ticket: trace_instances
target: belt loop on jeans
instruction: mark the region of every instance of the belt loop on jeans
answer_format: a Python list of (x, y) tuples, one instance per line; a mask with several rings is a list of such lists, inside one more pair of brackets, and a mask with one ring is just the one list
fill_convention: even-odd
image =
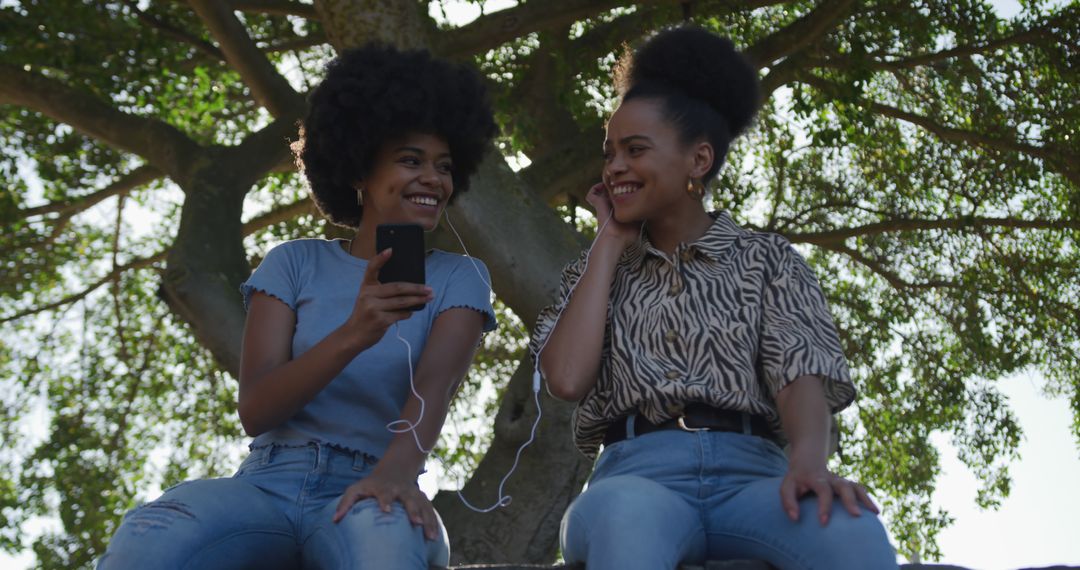
[(639, 414), (629, 414), (626, 418), (626, 432), (627, 436), (626, 439), (633, 439), (636, 437), (635, 426), (635, 421)]
[(363, 451), (353, 451), (352, 455), (353, 459), (352, 469), (355, 471), (363, 471), (370, 465), (376, 463), (375, 457)]
[(751, 419), (750, 415), (746, 412), (741, 412), (741, 417), (742, 433), (748, 435), (752, 435)]

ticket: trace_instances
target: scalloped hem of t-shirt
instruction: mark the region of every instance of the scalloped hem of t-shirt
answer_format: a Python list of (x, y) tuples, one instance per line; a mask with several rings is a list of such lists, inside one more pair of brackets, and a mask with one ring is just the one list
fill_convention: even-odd
[(241, 291), (243, 298), (243, 303), (245, 311), (249, 310), (251, 297), (254, 292), (260, 292), (280, 301), (294, 311), (296, 311), (296, 307), (277, 294), (263, 287), (246, 283), (241, 285)]
[(484, 325), (482, 328), (482, 332), (491, 332), (497, 328), (497, 321), (493, 312), (470, 305), (464, 304), (457, 304), (441, 308), (435, 316), (439, 316), (445, 311), (456, 308), (463, 308), (472, 310), (479, 313), (485, 317)]

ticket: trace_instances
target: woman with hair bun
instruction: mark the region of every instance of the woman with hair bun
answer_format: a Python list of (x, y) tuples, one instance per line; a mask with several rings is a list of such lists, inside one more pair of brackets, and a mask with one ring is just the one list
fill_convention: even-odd
[(827, 466), (829, 415), (851, 404), (855, 392), (827, 303), (809, 266), (782, 236), (741, 229), (726, 212), (707, 213), (702, 203), (707, 184), (715, 178), (733, 139), (750, 125), (760, 99), (756, 72), (727, 40), (697, 28), (683, 27), (660, 32), (616, 67), (615, 82), (622, 101), (607, 123), (602, 181), (588, 195), (601, 227), (590, 250), (563, 271), (561, 303), (540, 313), (531, 346), (552, 396), (579, 403), (573, 418), (575, 443), (590, 458), (603, 446), (587, 489), (572, 503), (562, 521), (561, 548), (568, 562), (585, 562), (588, 570), (662, 569), (717, 559), (760, 559), (784, 570), (865, 570), (897, 568), (895, 555), (865, 487), (832, 473)]
[(426, 285), (378, 282), (378, 271), (394, 253), (375, 249), (378, 224), (417, 224), (432, 231), (447, 205), (465, 189), (496, 129), (481, 76), (470, 68), (433, 59), (428, 53), (371, 45), (343, 52), (328, 65), (325, 80), (313, 91), (299, 142), (293, 146), (319, 210), (332, 222), (355, 230), (353, 239), (299, 239), (274, 247), (242, 287), (247, 316), (242, 348), (238, 412), (246, 432), (253, 437), (250, 454), (233, 477), (187, 482), (167, 490), (161, 498), (128, 512), (98, 568), (425, 569), (449, 564), (448, 540), (434, 508), (416, 484), (428, 449), (436, 443), (454, 389), (464, 376), (483, 332), (495, 328), (486, 271), (478, 260), (434, 250), (425, 259)]

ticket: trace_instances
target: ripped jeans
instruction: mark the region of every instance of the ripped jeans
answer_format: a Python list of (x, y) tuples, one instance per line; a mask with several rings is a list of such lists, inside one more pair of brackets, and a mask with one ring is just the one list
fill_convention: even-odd
[(271, 569), (311, 568), (322, 569), (429, 569), (429, 565), (446, 566), (450, 560), (446, 532), (440, 521), (441, 537), (431, 542), (424, 539), (422, 526), (413, 526), (400, 503), (394, 503), (391, 513), (382, 513), (374, 499), (360, 500), (338, 525), (331, 519), (345, 487), (371, 474), (376, 458), (361, 452), (350, 452), (314, 442), (304, 446), (268, 445), (253, 449), (233, 478), (187, 481), (169, 489), (160, 498), (129, 511), (99, 562), (98, 570), (143, 568), (200, 570), (248, 568)]

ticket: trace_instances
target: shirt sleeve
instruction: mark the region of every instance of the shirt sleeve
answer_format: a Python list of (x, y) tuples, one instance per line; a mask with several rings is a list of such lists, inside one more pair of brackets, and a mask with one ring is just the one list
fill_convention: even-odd
[[(550, 334), (570, 299), (569, 295), (580, 279), (586, 266), (588, 250), (585, 250), (579, 259), (570, 262), (563, 269), (556, 303), (547, 307), (540, 312), (530, 340), (529, 353), (535, 361), (540, 351), (544, 346)], [(602, 363), (607, 360), (610, 353), (610, 320), (612, 304), (609, 298), (608, 304), (603, 346), (601, 358)]]
[(822, 378), (827, 404), (834, 413), (848, 406), (855, 398), (855, 390), (827, 302), (815, 276), (803, 257), (789, 244), (785, 242), (779, 254), (776, 273), (767, 285), (764, 297), (760, 354), (764, 380), (770, 393), (774, 398), (781, 389), (801, 376), (814, 375)]
[(299, 297), (299, 268), (301, 264), (297, 250), (287, 242), (271, 249), (249, 278), (240, 286), (245, 310), (249, 308), (252, 295), (257, 291), (267, 294), (278, 299), (283, 302), (295, 312), (297, 308), (297, 301)]
[(481, 313), (484, 317), (483, 332), (489, 332), (495, 329), (497, 324), (491, 301), (491, 291), (488, 284), (491, 283), (490, 274), (484, 263), (478, 259), (462, 255), (462, 261), (455, 266), (451, 273), (447, 282), (447, 290), (443, 293), (441, 301), (436, 313), (436, 317), (444, 311), (454, 308), (469, 308)]

